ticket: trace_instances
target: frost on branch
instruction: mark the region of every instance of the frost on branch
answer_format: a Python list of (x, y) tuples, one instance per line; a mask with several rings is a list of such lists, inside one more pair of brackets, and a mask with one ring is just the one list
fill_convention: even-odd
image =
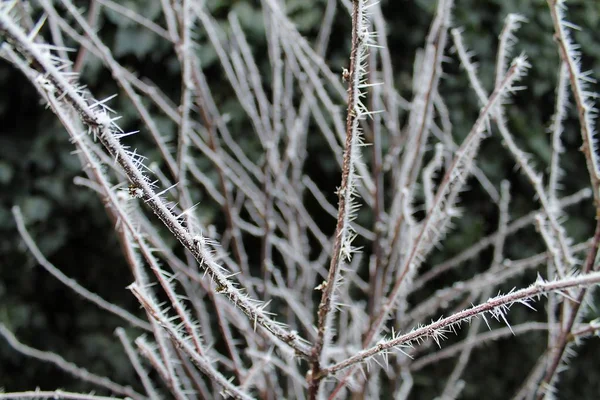
[[(485, 352), (489, 342), (519, 334), (548, 336), (548, 357), (542, 356), (524, 386), (525, 397), (549, 396), (572, 344), (598, 331), (596, 322), (585, 322), (585, 287), (599, 282), (594, 262), (600, 238), (565, 223), (574, 206), (581, 212), (592, 194), (598, 196), (591, 85), (579, 65), (581, 56), (570, 38), (561, 3), (550, 2), (562, 56), (553, 119), (543, 122), (553, 133), (530, 132), (538, 149), (522, 138), (523, 99), (516, 100), (524, 74), (544, 61), (545, 48), (526, 58), (516, 37), (526, 17), (510, 13), (497, 41), (497, 58), (486, 63), (468, 49), (482, 45), (463, 27), (464, 4), (448, 0), (432, 2), (431, 26), (411, 69), (390, 38), (405, 28), (389, 18), (387, 4), (363, 0), (314, 2), (309, 11), (322, 12), (319, 24), (300, 33), (298, 23), (305, 8), (293, 9), (290, 2), (264, 0), (226, 15), (209, 3), (187, 0), (156, 2), (157, 7), (137, 10), (114, 0), (91, 1), (89, 9), (77, 8), (72, 0), (40, 0), (32, 10), (28, 2), (0, 1), (0, 56), (20, 70), (68, 133), (83, 171), (76, 184), (99, 195), (134, 282), (128, 287), (141, 307), (128, 312), (83, 288), (49, 264), (26, 231), (27, 215), (17, 224), (28, 249), (52, 276), (132, 329), (116, 331), (141, 384), (142, 394), (94, 375), (114, 395), (126, 394), (135, 399), (171, 397), (178, 399), (230, 396), (238, 398), (407, 398), (422, 390), (424, 367), (446, 360), (455, 364), (438, 397), (455, 398), (472, 385), (466, 366), (472, 352)], [(169, 66), (162, 80), (150, 69), (131, 71), (128, 57), (118, 56), (107, 21), (117, 21), (152, 37), (151, 59), (166, 50)], [(560, 170), (570, 158), (568, 109), (568, 79), (583, 126), (584, 149), (591, 166), (592, 187), (579, 187), (572, 195)], [(86, 65), (92, 60), (120, 97), (94, 98), (105, 86), (86, 89)], [(529, 323), (507, 313), (515, 302), (529, 307), (547, 294), (550, 300)], [(15, 335), (3, 335), (17, 352), (41, 359), (65, 360), (17, 341)], [(529, 288), (504, 292), (526, 274), (544, 276)], [(464, 340), (451, 344), (446, 339), (476, 317)], [(550, 148), (553, 154), (534, 163), (533, 151)], [(455, 93), (456, 74), (466, 74), (465, 84)], [(65, 362), (55, 362), (56, 367), (78, 372)], [(247, 12), (259, 10), (250, 28)], [(144, 333), (130, 346), (128, 335)]]

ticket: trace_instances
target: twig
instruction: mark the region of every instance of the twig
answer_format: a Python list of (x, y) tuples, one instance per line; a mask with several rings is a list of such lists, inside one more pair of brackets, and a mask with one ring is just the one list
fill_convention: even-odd
[(569, 288), (593, 285), (600, 283), (600, 272), (593, 272), (575, 277), (568, 277), (564, 279), (551, 282), (546, 282), (541, 278), (529, 287), (490, 299), (486, 302), (457, 313), (425, 326), (418, 328), (407, 334), (399, 335), (387, 341), (382, 341), (377, 345), (358, 353), (354, 356), (334, 365), (322, 369), (321, 378), (365, 361), (369, 358), (379, 354), (385, 354), (388, 350), (395, 349), (401, 351), (401, 347), (421, 342), (426, 338), (430, 338), (438, 342), (445, 338), (447, 333), (452, 332), (461, 322), (469, 320), (478, 315), (484, 317), (484, 313), (489, 313), (496, 319), (506, 321), (505, 313), (514, 303), (519, 303), (531, 308), (530, 301), (536, 296), (540, 296), (552, 291), (562, 291)]
[[(114, 382), (108, 378), (103, 376), (97, 375), (68, 361), (56, 354), (51, 352), (43, 351), (30, 347), (20, 342), (4, 324), (0, 323), (0, 334), (8, 343), (13, 349), (26, 356), (50, 363), (54, 365), (62, 370), (67, 372), (81, 381), (88, 382), (118, 394), (141, 400), (146, 397), (135, 391), (130, 387), (123, 386)], [(0, 400), (4, 396), (0, 392)]]

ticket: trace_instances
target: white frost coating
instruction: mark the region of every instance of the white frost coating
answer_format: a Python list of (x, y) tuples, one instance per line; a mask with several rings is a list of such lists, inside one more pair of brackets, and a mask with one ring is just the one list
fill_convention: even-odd
[(599, 145), (595, 128), (595, 120), (597, 112), (594, 100), (596, 94), (588, 88), (591, 83), (595, 83), (594, 79), (590, 77), (591, 71), (585, 72), (581, 72), (581, 53), (577, 44), (573, 41), (570, 30), (577, 27), (568, 22), (565, 15), (566, 7), (564, 0), (559, 0), (556, 4), (556, 13), (558, 20), (557, 32), (565, 51), (567, 57), (566, 61), (571, 78), (571, 84), (575, 99), (580, 107), (583, 111), (583, 128), (584, 139), (590, 147), (589, 155), (593, 164), (593, 171), (595, 180), (600, 180), (600, 161), (598, 158)]

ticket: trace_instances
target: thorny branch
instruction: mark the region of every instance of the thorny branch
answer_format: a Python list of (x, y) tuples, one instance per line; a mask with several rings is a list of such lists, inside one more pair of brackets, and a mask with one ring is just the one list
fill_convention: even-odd
[[(372, 0), (327, 0), (316, 44), (299, 32), (292, 13), (278, 0), (260, 0), (264, 26), (265, 56), (259, 54), (242, 16), (233, 13), (222, 19), (208, 3), (185, 0), (160, 0), (160, 15), (151, 17), (112, 0), (91, 1), (89, 10), (78, 9), (72, 0), (38, 1), (45, 15), (37, 15), (28, 2), (0, 1), (0, 56), (23, 73), (69, 134), (86, 177), (77, 177), (77, 183), (98, 193), (114, 225), (133, 278), (130, 288), (143, 311), (130, 312), (85, 289), (45, 258), (28, 231), (28, 216), (13, 208), (19, 232), (38, 264), (84, 299), (119, 317), (140, 334), (133, 347), (122, 328), (116, 331), (144, 392), (83, 369), (51, 352), (35, 349), (19, 341), (7, 322), (0, 325), (1, 336), (20, 354), (46, 361), (113, 395), (157, 399), (168, 395), (179, 400), (225, 396), (240, 398), (335, 398), (345, 391), (373, 399), (391, 392), (395, 398), (405, 398), (420, 385), (415, 377), (424, 367), (452, 357), (458, 359), (440, 397), (456, 397), (472, 352), (483, 351), (481, 344), (514, 334), (548, 334), (548, 347), (515, 397), (544, 397), (556, 390), (558, 374), (575, 339), (599, 333), (598, 321), (585, 321), (587, 296), (600, 280), (596, 259), (600, 241), (600, 221), (593, 236), (573, 244), (565, 220), (573, 206), (586, 207), (592, 197), (598, 210), (600, 181), (592, 80), (580, 67), (580, 51), (571, 38), (563, 1), (548, 0), (561, 62), (548, 148), (552, 149), (548, 168), (536, 168), (509, 127), (508, 100), (521, 88), (515, 84), (530, 66), (524, 54), (513, 59), (518, 27), (527, 22), (523, 16), (510, 14), (500, 35), (492, 87), (487, 89), (452, 17), (454, 1), (440, 0), (422, 49), (415, 60), (411, 101), (403, 99), (395, 85), (394, 50), (390, 48), (384, 6)], [(103, 15), (106, 11), (120, 16), (171, 50), (181, 70), (177, 96), (169, 97), (161, 85), (128, 69), (103, 40)], [(451, 258), (442, 246), (456, 219), (474, 211), (461, 208), (460, 196), (472, 174), (489, 199), (479, 201), (501, 206), (497, 231), (465, 245)], [(148, 135), (158, 152), (151, 161), (122, 140), (137, 133), (122, 131), (109, 99), (97, 99), (85, 86), (85, 65), (96, 59), (119, 86), (125, 104), (139, 116), (141, 135)], [(484, 173), (486, 160), (479, 156), (481, 142), (498, 130), (506, 153), (522, 171), (535, 196), (530, 213), (510, 221), (508, 183)], [(567, 129), (568, 83), (578, 114), (590, 182), (573, 194), (561, 193), (563, 154), (562, 135)], [(456, 133), (453, 104), (442, 95), (447, 63), (460, 63), (482, 108), (471, 129)], [(328, 45), (341, 17), (351, 21), (349, 66), (329, 66)], [(548, 294), (548, 321), (508, 324), (508, 310), (515, 302), (525, 305)], [(489, 315), (509, 326), (479, 334), (476, 322), (464, 342), (442, 349), (442, 340), (464, 322)], [(528, 251), (508, 261), (509, 244), (535, 225), (543, 252)], [(544, 276), (529, 287), (489, 298), (491, 291), (535, 268)], [(483, 264), (487, 247), (495, 248), (490, 267), (454, 282), (441, 281), (467, 262)], [(39, 391), (1, 394), (0, 398), (105, 398), (97, 395)], [(208, 47), (215, 53), (220, 83), (213, 79), (214, 69), (205, 69), (202, 51)], [(215, 227), (214, 209), (224, 215), (222, 231)], [(328, 187), (324, 164), (339, 177)], [(435, 247), (442, 261), (428, 265)], [(428, 293), (424, 301), (413, 302), (416, 293)], [(354, 373), (365, 364), (370, 370), (364, 376)], [(74, 55), (63, 43), (77, 45)], [(582, 267), (576, 270), (581, 254), (586, 254)], [(454, 46), (445, 46), (451, 31)], [(458, 146), (454, 137), (466, 137)], [(374, 148), (361, 153), (363, 144)]]

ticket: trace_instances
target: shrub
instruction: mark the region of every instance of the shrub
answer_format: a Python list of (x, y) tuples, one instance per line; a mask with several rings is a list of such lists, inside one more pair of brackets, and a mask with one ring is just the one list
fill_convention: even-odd
[[(46, 259), (30, 234), (19, 206), (12, 209), (20, 235), (37, 262), (67, 287), (127, 324), (115, 331), (138, 379), (132, 386), (84, 369), (54, 353), (24, 345), (4, 323), (0, 333), (16, 351), (53, 364), (107, 394), (133, 398), (215, 398), (220, 394), (237, 398), (334, 398), (338, 396), (416, 398), (423, 370), (436, 366), (434, 387), (427, 390), (445, 398), (488, 395), (486, 388), (468, 383), (467, 366), (480, 347), (515, 334), (537, 339), (529, 374), (522, 374), (515, 398), (551, 398), (576, 341), (598, 333), (600, 326), (589, 310), (591, 287), (600, 281), (595, 260), (600, 240), (600, 223), (592, 235), (567, 230), (568, 207), (578, 205), (599, 210), (600, 178), (591, 77), (584, 72), (562, 1), (547, 0), (560, 61), (549, 138), (536, 134), (551, 152), (534, 159), (515, 136), (509, 104), (535, 60), (519, 53), (516, 35), (525, 17), (510, 13), (501, 32), (493, 71), (480, 73), (460, 29), (452, 26), (453, 0), (440, 0), (422, 49), (416, 56), (409, 102), (398, 92), (381, 4), (365, 0), (342, 1), (351, 20), (349, 63), (337, 72), (325, 61), (337, 3), (328, 0), (315, 44), (300, 33), (303, 19), (293, 20), (295, 10), (308, 19), (322, 17), (303, 2), (262, 1), (261, 13), (249, 7), (230, 13), (226, 24), (215, 21), (218, 5), (186, 0), (153, 2), (147, 7), (96, 0), (85, 17), (71, 0), (39, 1), (44, 16), (26, 3), (11, 1), (0, 3), (1, 54), (27, 78), (70, 136), (85, 177), (77, 180), (101, 197), (134, 281), (128, 288), (144, 311), (139, 316), (81, 286)], [(575, 105), (589, 182), (570, 194), (563, 193), (563, 140), (570, 102)], [(154, 48), (158, 57), (172, 51), (177, 61), (170, 67), (179, 73), (178, 89), (160, 87), (125, 68), (118, 56), (144, 54)], [(77, 75), (87, 63), (100, 60), (135, 111), (121, 120), (111, 96), (101, 99)], [(140, 29), (131, 44), (117, 38), (112, 49), (94, 27), (101, 8), (115, 21), (125, 21)], [(456, 128), (472, 115), (447, 103), (443, 95), (457, 96), (454, 75), (464, 74), (466, 82), (457, 94), (466, 99), (474, 93), (479, 109), (466, 133)], [(101, 398), (57, 390), (0, 394), (0, 398)], [(471, 228), (481, 208), (497, 210), (492, 232)], [(488, 160), (500, 153), (511, 156), (511, 170), (490, 173)], [(518, 324), (509, 324), (508, 310), (516, 303), (527, 307), (517, 313)], [(263, 26), (247, 27), (261, 15)], [(78, 49), (72, 63), (71, 47)]]

